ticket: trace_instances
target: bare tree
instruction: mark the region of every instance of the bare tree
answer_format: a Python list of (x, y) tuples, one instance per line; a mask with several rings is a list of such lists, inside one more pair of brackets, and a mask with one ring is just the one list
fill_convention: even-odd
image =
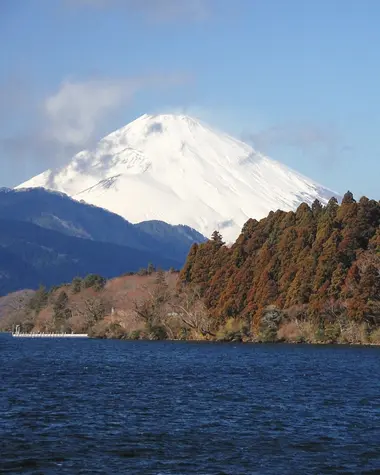
[(144, 291), (144, 295), (139, 299), (133, 299), (133, 308), (139, 317), (143, 320), (147, 327), (151, 327), (162, 324), (165, 324), (166, 318), (166, 314), (170, 311), (168, 306), (171, 299), (171, 293), (166, 283), (157, 283), (152, 289), (145, 285), (140, 288)]
[(338, 324), (341, 332), (342, 332), (347, 324), (347, 317), (346, 313), (347, 309), (345, 304), (342, 301), (331, 298), (323, 305), (323, 315), (329, 323), (334, 323)]
[(109, 300), (102, 296), (97, 296), (95, 297), (90, 297), (86, 298), (82, 301), (76, 302), (72, 305), (70, 309), (74, 317), (80, 317), (85, 323), (89, 327), (94, 325), (104, 318), (111, 310), (112, 306)]
[(165, 279), (159, 275), (154, 286), (150, 287), (146, 285), (141, 287), (143, 294), (140, 298), (133, 301), (133, 308), (136, 313), (149, 329), (156, 326), (160, 326), (164, 327), (169, 338), (174, 338), (179, 329), (184, 326), (197, 332), (205, 336), (214, 336), (212, 321), (203, 302), (199, 289), (195, 287), (191, 287), (184, 289), (178, 293), (168, 287)]
[(170, 306), (177, 315), (180, 320), (188, 327), (200, 333), (204, 336), (215, 336), (215, 334), (212, 330), (213, 324), (201, 296), (199, 288), (195, 287), (192, 287), (182, 290), (170, 304)]
[(16, 311), (17, 312), (25, 310), (29, 301), (31, 297), (30, 295), (26, 295), (25, 293), (16, 293), (9, 296), (6, 301), (5, 306), (6, 307), (12, 311)]
[(15, 325), (28, 323), (29, 327), (34, 325), (32, 317), (28, 308), (28, 305), (31, 298), (31, 294), (24, 292), (18, 292), (10, 295), (2, 298), (2, 302), (0, 308), (1, 324), (1, 328), (7, 330), (14, 329)]

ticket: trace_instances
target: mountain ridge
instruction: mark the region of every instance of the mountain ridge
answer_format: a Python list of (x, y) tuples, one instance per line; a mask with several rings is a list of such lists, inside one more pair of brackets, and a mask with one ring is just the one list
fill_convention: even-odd
[(66, 235), (28, 222), (0, 219), (0, 295), (25, 288), (35, 289), (41, 284), (48, 287), (71, 281), (76, 276), (83, 277), (88, 274), (99, 274), (107, 278), (115, 277), (127, 272), (136, 272), (142, 267), (147, 267), (150, 262), (155, 266), (165, 268), (181, 266), (181, 262), (144, 250), (136, 249), (112, 243), (102, 242)]
[(157, 230), (150, 230), (149, 226), (144, 228), (144, 223), (132, 224), (119, 215), (100, 207), (76, 200), (64, 193), (35, 187), (37, 188), (19, 189), (15, 190), (4, 188), (0, 189), (0, 218), (31, 222), (47, 229), (51, 229), (68, 235), (133, 247), (139, 249), (145, 249), (154, 250), (162, 254), (169, 254), (169, 257), (173, 258), (171, 247), (174, 243), (179, 251), (179, 255), (174, 257), (179, 260), (185, 259), (189, 248), (193, 242), (203, 242), (206, 238), (188, 226), (185, 234), (180, 226), (173, 226), (166, 223), (161, 223), (161, 228), (166, 228), (166, 236), (171, 238), (165, 243), (162, 239)]
[(133, 224), (116, 214), (98, 207), (80, 202), (62, 193), (39, 188), (16, 190), (1, 188), (0, 193), (0, 295), (21, 288), (36, 288), (41, 283), (48, 286), (71, 280), (74, 276), (92, 273), (101, 273), (110, 277), (125, 272), (135, 271), (141, 268), (146, 268), (149, 262), (164, 268), (182, 266), (190, 247), (194, 242), (204, 242), (206, 239), (196, 231), (186, 226), (173, 226), (163, 222), (145, 222)]
[(215, 229), (221, 231), (228, 241), (236, 239), (242, 226), (251, 217), (259, 219), (278, 209), (286, 211), (295, 209), (302, 201), (310, 204), (317, 198), (325, 205), (336, 193), (256, 151), (249, 145), (227, 134), (215, 130), (204, 123), (185, 115), (162, 114), (158, 115), (144, 115), (100, 140), (94, 149), (80, 151), (64, 168), (48, 170), (15, 188), (40, 186), (64, 192), (76, 199), (104, 207), (135, 223), (142, 221), (158, 220), (173, 224), (189, 225), (208, 238)]

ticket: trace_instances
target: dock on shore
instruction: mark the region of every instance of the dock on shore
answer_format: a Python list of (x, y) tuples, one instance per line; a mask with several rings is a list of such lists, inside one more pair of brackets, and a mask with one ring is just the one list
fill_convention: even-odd
[(88, 338), (88, 334), (66, 333), (30, 333), (12, 332), (12, 336), (14, 337), (21, 338)]

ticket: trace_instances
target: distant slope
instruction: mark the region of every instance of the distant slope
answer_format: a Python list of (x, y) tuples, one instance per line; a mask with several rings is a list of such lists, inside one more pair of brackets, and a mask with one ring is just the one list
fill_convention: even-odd
[[(37, 287), (41, 277), (38, 271), (28, 262), (23, 260), (21, 257), (5, 248), (0, 245), (0, 296), (5, 295), (10, 292), (16, 290)], [(0, 220), (0, 227), (6, 224)], [(0, 235), (2, 235), (2, 231), (0, 231)]]
[(170, 225), (162, 221), (153, 220), (151, 221), (145, 221), (134, 225), (135, 227), (152, 236), (164, 246), (170, 248), (174, 255), (182, 255), (184, 244), (186, 242), (187, 255), (190, 248), (187, 243), (201, 243), (206, 241), (206, 238), (200, 233), (186, 225)]
[(59, 232), (69, 236), (86, 238), (92, 240), (117, 244), (141, 250), (147, 250), (160, 256), (164, 256), (179, 262), (184, 262), (189, 249), (194, 242), (202, 242), (206, 239), (192, 228), (181, 226), (172, 226), (165, 223), (158, 223), (153, 227), (151, 223), (134, 225), (118, 215), (101, 208), (79, 202), (62, 193), (53, 192), (40, 188), (34, 188), (23, 190), (12, 190), (4, 188), (0, 190), (0, 218), (34, 223), (44, 228)]
[(48, 170), (22, 184), (17, 188), (42, 187), (64, 192), (75, 198), (109, 209), (134, 223), (149, 220), (158, 220), (173, 224), (184, 224), (190, 226), (209, 238), (215, 229), (219, 230), (228, 242), (236, 239), (244, 223), (250, 218), (262, 219), (272, 210), (294, 210), (302, 201), (310, 204), (318, 198), (324, 205), (335, 193), (282, 164), (267, 157), (256, 151), (249, 145), (228, 135), (215, 130), (188, 115), (145, 115), (103, 138), (94, 149), (81, 151), (63, 168)]
[(35, 289), (40, 284), (50, 286), (71, 281), (74, 276), (83, 276), (89, 273), (97, 273), (109, 278), (122, 274), (128, 271), (135, 271), (151, 262), (156, 266), (166, 269), (170, 267), (181, 267), (182, 261), (168, 258), (150, 251), (134, 249), (116, 244), (99, 242), (65, 235), (30, 223), (0, 219), (0, 295), (24, 288)]

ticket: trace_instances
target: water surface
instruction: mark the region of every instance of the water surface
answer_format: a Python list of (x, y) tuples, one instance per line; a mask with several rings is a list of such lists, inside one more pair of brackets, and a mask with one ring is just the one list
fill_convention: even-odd
[(0, 335), (1, 416), (0, 433), (0, 473), (35, 474), (188, 474), (208, 475), (271, 474), (380, 474), (380, 348), (276, 345), (250, 345), (55, 339), (15, 339)]

